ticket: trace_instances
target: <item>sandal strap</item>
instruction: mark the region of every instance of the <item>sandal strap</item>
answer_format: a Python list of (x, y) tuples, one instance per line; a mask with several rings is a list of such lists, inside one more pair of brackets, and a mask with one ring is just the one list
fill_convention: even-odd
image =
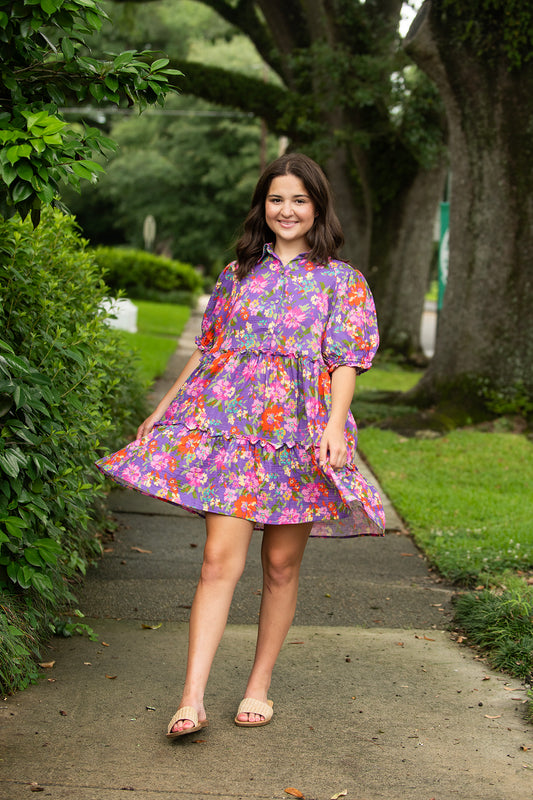
[(168, 726), (168, 733), (171, 733), (173, 725), (180, 720), (190, 720), (194, 723), (194, 727), (198, 727), (198, 714), (195, 708), (193, 707), (184, 706), (184, 707), (179, 708), (172, 718)]
[(253, 698), (244, 698), (241, 702), (238, 709), (237, 714), (246, 713), (251, 713), (258, 714), (264, 717), (266, 722), (273, 717), (273, 704), (270, 700), (265, 703)]

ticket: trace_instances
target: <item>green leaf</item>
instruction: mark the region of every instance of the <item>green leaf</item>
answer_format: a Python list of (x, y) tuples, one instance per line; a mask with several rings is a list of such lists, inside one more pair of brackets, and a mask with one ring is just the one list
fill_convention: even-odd
[(103, 85), (99, 83), (92, 83), (89, 87), (89, 91), (98, 102), (102, 101), (105, 95), (105, 89)]
[(93, 173), (88, 169), (79, 161), (75, 161), (70, 164), (72, 170), (78, 177), (90, 180), (92, 179)]
[(54, 588), (52, 582), (48, 576), (40, 572), (34, 572), (31, 576), (31, 583), (38, 592), (46, 597), (50, 597), (53, 593)]
[(9, 160), (11, 164), (15, 164), (18, 159), (19, 159), (19, 155), (20, 145), (14, 145), (7, 150), (6, 155), (7, 159)]
[(15, 203), (20, 203), (30, 197), (33, 192), (31, 185), (25, 182), (19, 181), (14, 185), (12, 192), (12, 198)]
[(42, 139), (35, 138), (30, 140), (30, 143), (34, 149), (38, 154), (42, 154), (46, 149), (46, 146)]
[(43, 135), (43, 139), (46, 144), (51, 145), (63, 145), (63, 140), (60, 134), (57, 133), (52, 135)]
[(104, 80), (105, 83), (108, 88), (113, 92), (115, 92), (119, 87), (119, 82), (117, 78), (113, 75), (107, 75)]
[(114, 66), (117, 70), (130, 63), (134, 59), (135, 55), (135, 51), (131, 50), (129, 51), (125, 51), (116, 57), (113, 62)]
[(0, 174), (3, 180), (8, 187), (17, 176), (17, 171), (14, 166), (8, 164), (4, 164), (0, 169)]
[(105, 172), (104, 167), (100, 163), (90, 160), (86, 159), (82, 159), (75, 162), (76, 164), (80, 164), (84, 166), (94, 172)]
[(61, 40), (61, 48), (66, 60), (69, 61), (74, 57), (75, 53), (75, 48), (73, 42), (67, 37), (63, 37)]
[(38, 550), (32, 547), (24, 549), (24, 556), (27, 562), (32, 565), (38, 567), (42, 567), (44, 564), (43, 560), (40, 555)]
[(170, 61), (170, 59), (166, 58), (161, 58), (153, 62), (150, 66), (150, 72), (154, 72), (166, 66)]
[(27, 523), (19, 517), (9, 517), (1, 522), (5, 527), (10, 535), (19, 538), (23, 537), (23, 530), (27, 528)]
[(29, 182), (32, 178), (34, 173), (30, 163), (25, 161), (17, 165), (17, 173), (20, 178), (24, 180)]
[(62, 3), (62, 0), (40, 0), (40, 6), (48, 15), (52, 15), (59, 8)]

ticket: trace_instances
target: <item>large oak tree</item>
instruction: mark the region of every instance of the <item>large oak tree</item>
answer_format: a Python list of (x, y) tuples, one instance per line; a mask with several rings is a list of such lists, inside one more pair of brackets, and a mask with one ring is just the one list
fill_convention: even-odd
[(415, 393), (429, 401), (447, 398), (469, 406), (480, 402), (496, 411), (533, 411), (533, 202), (532, 198), (533, 128), (533, 7), (530, 0), (474, 0), (467, 4), (458, 0), (426, 0), (408, 35), (408, 53), (435, 82), (444, 101), (448, 120), (451, 169), (450, 256), (448, 283), (438, 333), (435, 357)]
[(419, 328), (431, 257), (433, 222), (445, 175), (442, 116), (437, 93), (424, 75), (405, 81), (407, 59), (401, 50), (398, 29), (402, 0), (235, 0), (199, 0), (251, 39), (262, 58), (277, 75), (278, 82), (266, 82), (259, 76), (245, 75), (229, 69), (180, 60), (176, 64), (186, 75), (178, 81), (180, 90), (263, 117), (272, 132), (289, 136), (291, 149), (302, 149), (322, 163), (333, 186), (338, 210), (346, 235), (345, 255), (368, 276), (376, 298), (383, 345), (410, 356), (420, 351)]

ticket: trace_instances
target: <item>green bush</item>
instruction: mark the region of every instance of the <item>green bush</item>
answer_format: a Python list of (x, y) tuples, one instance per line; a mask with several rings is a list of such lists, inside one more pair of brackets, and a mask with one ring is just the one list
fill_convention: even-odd
[(496, 592), (486, 589), (478, 593), (470, 592), (459, 596), (455, 601), (455, 619), (471, 641), (487, 651), (493, 667), (507, 672), (516, 677), (533, 683), (533, 633), (531, 623), (533, 616), (533, 588), (523, 583), (522, 586), (501, 592)]
[[(107, 291), (99, 268), (77, 233), (73, 219), (46, 209), (37, 229), (15, 217), (8, 222), (0, 220), (0, 611), (2, 636), (0, 642), (0, 681), (4, 692), (23, 687), (33, 676), (27, 666), (45, 632), (55, 629), (54, 614), (73, 599), (71, 584), (100, 548), (97, 536), (103, 524), (103, 479), (93, 465), (103, 450), (114, 449), (133, 433), (136, 421), (144, 414), (143, 390), (136, 373), (134, 359), (118, 332), (106, 326), (106, 313), (99, 307)], [(18, 660), (9, 680), (2, 666), (16, 654)]]
[(203, 290), (203, 280), (192, 266), (140, 250), (105, 247), (99, 247), (94, 250), (94, 256), (98, 264), (104, 272), (104, 279), (115, 294), (122, 289), (130, 298), (186, 304), (192, 304), (194, 296)]

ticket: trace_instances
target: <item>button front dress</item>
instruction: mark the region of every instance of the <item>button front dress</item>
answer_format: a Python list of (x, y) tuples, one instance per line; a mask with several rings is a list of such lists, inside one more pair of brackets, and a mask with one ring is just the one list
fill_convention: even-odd
[(369, 368), (379, 342), (374, 303), (365, 278), (346, 263), (331, 259), (327, 265), (317, 265), (302, 255), (284, 266), (269, 245), (265, 245), (263, 258), (241, 282), (235, 277), (236, 263), (229, 264), (221, 273), (205, 312), (197, 345), (201, 352), (201, 362), (181, 388), (153, 432), (96, 463), (100, 470), (121, 484), (203, 515), (208, 512), (249, 519), (260, 529), (266, 524), (313, 522), (312, 537), (348, 537), (383, 534), (385, 522), (382, 504), (377, 491), (365, 480), (354, 464), (358, 430), (350, 412), (345, 429), (349, 460), (343, 470), (319, 466), (319, 443), (331, 409), (331, 372), (340, 365), (349, 365), (361, 372)]

